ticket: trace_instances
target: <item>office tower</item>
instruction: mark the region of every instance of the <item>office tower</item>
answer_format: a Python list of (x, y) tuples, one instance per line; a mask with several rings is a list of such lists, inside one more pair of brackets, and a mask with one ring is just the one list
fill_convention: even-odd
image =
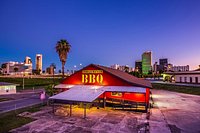
[(167, 66), (168, 62), (168, 59), (166, 58), (162, 58), (164, 59), (159, 59), (159, 65), (166, 66)]
[(137, 60), (136, 62), (135, 60), (135, 71), (140, 72), (141, 74), (142, 70), (142, 61), (141, 60)]
[(41, 72), (39, 73), (42, 73), (42, 54), (36, 54), (36, 70)]
[(148, 74), (152, 69), (152, 52), (151, 51), (147, 51), (143, 53), (142, 56), (142, 73), (144, 74)]

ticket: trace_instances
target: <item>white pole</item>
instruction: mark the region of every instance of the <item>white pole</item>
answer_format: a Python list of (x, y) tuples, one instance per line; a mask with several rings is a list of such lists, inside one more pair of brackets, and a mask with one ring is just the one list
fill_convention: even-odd
[(24, 89), (24, 74), (23, 76), (23, 91)]

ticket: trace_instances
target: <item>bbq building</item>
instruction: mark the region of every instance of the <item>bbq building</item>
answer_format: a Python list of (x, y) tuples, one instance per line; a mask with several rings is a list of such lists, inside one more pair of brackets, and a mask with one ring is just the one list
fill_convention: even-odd
[(55, 86), (55, 89), (61, 90), (62, 92), (49, 98), (55, 103), (77, 104), (82, 103), (86, 104), (89, 103), (94, 103), (91, 105), (102, 107), (110, 106), (114, 108), (138, 109), (142, 109), (146, 110), (148, 109), (149, 101), (150, 89), (152, 87), (150, 82), (142, 79), (137, 78), (127, 73), (114, 69), (103, 66), (92, 64), (90, 64), (72, 75), (63, 80), (59, 85)]

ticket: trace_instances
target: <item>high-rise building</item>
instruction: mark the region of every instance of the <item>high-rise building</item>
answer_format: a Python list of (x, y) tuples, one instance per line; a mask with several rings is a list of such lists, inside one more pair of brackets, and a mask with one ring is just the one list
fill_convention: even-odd
[(168, 59), (166, 58), (161, 58), (163, 59), (159, 59), (159, 63), (158, 68), (157, 70), (162, 73), (162, 72), (166, 72), (168, 70), (167, 66), (168, 68)]
[(42, 54), (36, 54), (36, 70), (41, 72), (39, 73), (42, 73)]
[(151, 51), (147, 51), (143, 53), (142, 56), (142, 73), (144, 74), (148, 74), (152, 69), (152, 52)]
[(166, 58), (162, 58), (164, 59), (159, 59), (159, 65), (166, 66), (167, 66), (168, 62), (168, 59)]
[(156, 61), (153, 66), (153, 73), (156, 74), (158, 73), (158, 63)]
[(137, 71), (141, 73), (142, 71), (142, 61), (141, 60), (137, 60), (136, 62), (135, 60), (135, 71)]

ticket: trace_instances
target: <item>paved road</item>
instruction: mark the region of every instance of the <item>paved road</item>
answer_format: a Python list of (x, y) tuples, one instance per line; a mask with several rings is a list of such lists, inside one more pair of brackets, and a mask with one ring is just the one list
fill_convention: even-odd
[(189, 84), (181, 83), (175, 83), (171, 82), (173, 83), (169, 82), (157, 81), (150, 80), (151, 83), (155, 83), (168, 84), (176, 85), (185, 86), (189, 86), (200, 87), (200, 84), (191, 84), (187, 83)]
[(156, 107), (151, 110), (150, 123), (150, 131), (153, 133), (160, 133), (158, 132), (167, 133), (171, 132), (174, 133), (200, 133), (200, 96), (191, 95), (187, 94), (173, 92), (161, 90), (152, 90), (155, 106)]
[[(40, 95), (39, 95), (37, 91), (37, 93), (33, 92), (34, 93), (28, 92), (24, 93), (20, 93), (16, 94), (8, 95), (5, 97), (10, 97), (16, 99), (14, 100), (7, 101), (3, 102), (0, 102), (0, 114), (6, 112), (17, 109), (22, 108), (28, 106), (34, 105), (37, 104), (42, 103), (41, 99), (40, 101)], [(0, 97), (4, 97), (6, 96), (2, 96)]]

